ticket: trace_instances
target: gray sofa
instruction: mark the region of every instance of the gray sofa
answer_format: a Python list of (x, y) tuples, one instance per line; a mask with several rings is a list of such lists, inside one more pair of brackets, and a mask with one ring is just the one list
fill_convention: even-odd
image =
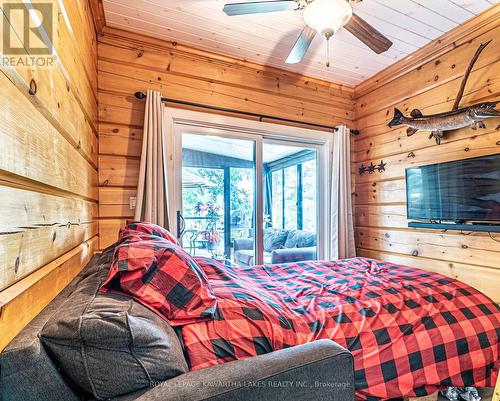
[(105, 399), (120, 401), (153, 401), (210, 400), (214, 401), (317, 400), (354, 401), (353, 356), (346, 350), (330, 340), (323, 340), (270, 353), (239, 361), (230, 362), (191, 372), (182, 350), (181, 337), (162, 319), (139, 303), (124, 297), (98, 293), (97, 289), (107, 274), (113, 249), (108, 249), (101, 255), (96, 255), (91, 262), (60, 295), (49, 304), (7, 347), (0, 355), (0, 401), (67, 401)]
[[(285, 230), (270, 228), (264, 229), (264, 263), (283, 263), (309, 260), (313, 260), (317, 258), (317, 239), (315, 233), (299, 230)], [(236, 264), (243, 266), (249, 266), (254, 265), (254, 240), (252, 238), (234, 239), (234, 260)]]

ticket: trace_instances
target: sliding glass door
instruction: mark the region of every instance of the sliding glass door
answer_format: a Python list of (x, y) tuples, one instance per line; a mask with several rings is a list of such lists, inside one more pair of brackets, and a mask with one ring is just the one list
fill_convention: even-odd
[(264, 221), (263, 234), (264, 262), (276, 263), (317, 259), (318, 193), (318, 150), (313, 147), (307, 147), (302, 144), (293, 144), (289, 141), (265, 141), (263, 145), (264, 205)]
[[(174, 227), (184, 249), (194, 255), (214, 258), (229, 264), (244, 266), (266, 263), (290, 262), (329, 257), (325, 245), (328, 240), (328, 178), (330, 147), (330, 134), (220, 116), (215, 117), (194, 112), (182, 111), (171, 111), (184, 117), (177, 124), (173, 118), (170, 166), (171, 187)], [(188, 120), (193, 115), (197, 120)]]
[(227, 262), (236, 262), (234, 248), (238, 246), (237, 252), (248, 264), (254, 264), (255, 256), (255, 147), (255, 141), (212, 135), (203, 135), (184, 131), (181, 135), (182, 147), (182, 213), (178, 215), (182, 228), (180, 234), (182, 246), (192, 255), (209, 257)]

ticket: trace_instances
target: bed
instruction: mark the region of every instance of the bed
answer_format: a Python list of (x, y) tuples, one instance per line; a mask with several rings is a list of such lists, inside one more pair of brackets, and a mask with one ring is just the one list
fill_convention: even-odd
[(182, 326), (180, 330), (191, 369), (196, 370), (237, 359), (241, 359), (325, 338), (331, 339), (349, 349), (354, 356), (356, 396), (360, 400), (381, 400), (431, 394), (448, 386), (470, 386), (481, 387), (494, 386), (499, 367), (500, 310), (489, 298), (466, 284), (435, 273), (365, 258), (357, 258), (332, 262), (305, 262), (244, 267), (228, 267), (211, 259), (196, 257), (196, 261), (207, 275), (217, 302), (214, 318)]

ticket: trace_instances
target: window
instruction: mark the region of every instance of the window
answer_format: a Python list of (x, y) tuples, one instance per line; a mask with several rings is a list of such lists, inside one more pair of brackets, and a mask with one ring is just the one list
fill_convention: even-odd
[(303, 230), (315, 233), (317, 228), (317, 172), (316, 151), (303, 150), (292, 155), (266, 165), (267, 176), (270, 181), (268, 191), (270, 191), (269, 201), (272, 205), (271, 209), (270, 224), (275, 228), (290, 230)]

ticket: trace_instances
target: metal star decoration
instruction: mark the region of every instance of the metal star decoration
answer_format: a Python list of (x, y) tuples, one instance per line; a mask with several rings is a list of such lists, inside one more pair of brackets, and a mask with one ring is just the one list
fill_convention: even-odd
[(373, 174), (375, 171), (376, 166), (375, 166), (372, 161), (368, 167), (368, 172), (369, 174)]
[(358, 171), (359, 173), (359, 175), (364, 175), (366, 172), (366, 166), (365, 168), (364, 164), (362, 164)]
[(384, 163), (383, 159), (380, 163), (381, 164), (378, 164), (377, 168), (379, 172), (383, 172), (387, 170), (385, 168), (387, 164), (388, 163)]

